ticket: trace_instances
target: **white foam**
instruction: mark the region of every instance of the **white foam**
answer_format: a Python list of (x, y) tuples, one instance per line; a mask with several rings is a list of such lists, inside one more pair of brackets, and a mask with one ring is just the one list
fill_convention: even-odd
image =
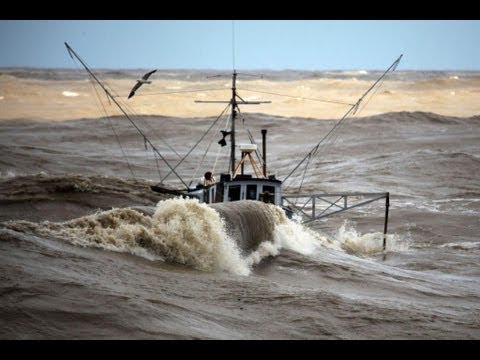
[(226, 234), (224, 224), (218, 213), (212, 208), (200, 203), (195, 199), (184, 199), (178, 198), (159, 202), (152, 217), (144, 215), (135, 210), (127, 208), (109, 210), (62, 223), (45, 222), (38, 224), (31, 224), (39, 233), (62, 238), (70, 241), (74, 244), (86, 247), (96, 247), (112, 251), (125, 252), (140, 256), (150, 260), (166, 260), (191, 266), (197, 269), (207, 271), (225, 271), (241, 275), (247, 275), (251, 272), (246, 260), (241, 257), (239, 249), (231, 238)]
[(457, 243), (447, 243), (440, 246), (440, 247), (445, 248), (450, 248), (462, 250), (476, 250), (480, 249), (480, 242), (461, 242)]
[(282, 248), (288, 250), (304, 255), (312, 255), (322, 250), (322, 246), (341, 250), (339, 246), (328, 238), (319, 234), (299, 223), (291, 220), (286, 217), (284, 211), (278, 207), (274, 207), (275, 211), (272, 215), (276, 218), (272, 241), (263, 242), (256, 251), (249, 255), (246, 262), (251, 266), (258, 263), (267, 256), (277, 256)]
[(218, 212), (204, 203), (200, 203), (195, 199), (184, 199), (178, 198), (158, 202), (156, 213), (152, 217), (155, 235), (167, 246), (169, 256), (175, 261), (191, 265), (202, 270), (214, 271), (223, 270), (241, 275), (248, 275), (250, 271), (248, 265), (241, 256), (238, 248), (235, 243), (226, 233), (224, 223)]
[(368, 73), (368, 71), (364, 70), (357, 70), (355, 71), (344, 71), (340, 72), (341, 74), (348, 75), (356, 76), (357, 75), (367, 75)]
[(13, 170), (7, 170), (3, 172), (1, 170), (0, 173), (0, 178), (7, 178), (5, 179), (13, 178), (17, 176), (20, 176)]
[(63, 91), (62, 94), (63, 96), (68, 97), (75, 97), (79, 96), (79, 94), (74, 92), (68, 91)]
[(311, 255), (323, 247), (332, 247), (338, 249), (338, 247), (328, 239), (298, 223), (289, 220), (284, 224), (277, 225), (275, 232), (275, 237), (281, 241), (283, 248), (305, 255)]
[[(345, 221), (343, 225), (337, 230), (336, 237), (340, 247), (349, 253), (359, 255), (371, 255), (383, 252), (383, 233), (379, 232), (362, 234), (357, 231), (352, 225)], [(387, 234), (386, 241), (386, 251), (406, 251), (410, 248), (411, 239), (407, 236), (401, 237), (396, 234)]]
[[(68, 240), (74, 244), (86, 247), (96, 247), (112, 251), (131, 253), (153, 261), (158, 260), (180, 263), (205, 271), (223, 271), (240, 275), (249, 275), (253, 266), (269, 256), (277, 256), (282, 248), (304, 255), (314, 255), (327, 248), (358, 254), (371, 254), (382, 250), (382, 233), (377, 233), (361, 235), (351, 228), (347, 229), (345, 224), (339, 229), (336, 239), (325, 236), (287, 218), (284, 211), (277, 206), (261, 204), (274, 224), (272, 239), (263, 241), (255, 251), (243, 257), (236, 243), (227, 233), (224, 221), (215, 209), (195, 199), (176, 198), (160, 201), (151, 217), (129, 208), (116, 209), (100, 212), (62, 223), (43, 222), (39, 224), (23, 222), (25, 226), (42, 234)], [(395, 235), (388, 235), (387, 250), (399, 250), (405, 248), (405, 241), (401, 242)]]

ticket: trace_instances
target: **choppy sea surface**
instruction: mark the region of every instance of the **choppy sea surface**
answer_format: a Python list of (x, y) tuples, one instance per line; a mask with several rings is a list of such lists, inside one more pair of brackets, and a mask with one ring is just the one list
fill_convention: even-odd
[[(0, 125), (0, 339), (480, 339), (480, 115), (466, 118), (440, 115), (430, 112), (394, 112), (355, 118), (344, 125), (335, 142), (322, 149), (303, 177), (302, 192), (390, 192), (390, 213), (386, 252), (382, 251), (384, 203), (379, 202), (305, 225), (288, 219), (279, 207), (250, 201), (209, 206), (190, 199), (173, 198), (150, 191), (149, 187), (168, 174), (168, 169), (155, 157), (129, 122), (120, 117), (62, 121), (4, 120)], [(268, 129), (268, 168), (280, 180), (333, 127), (337, 120), (287, 117), (250, 112), (243, 122), (260, 144), (260, 129)], [(175, 164), (191, 148), (216, 118), (147, 116), (134, 119), (147, 132), (166, 159)], [(179, 175), (191, 181), (202, 173), (198, 168), (207, 145), (198, 148), (178, 170)], [(205, 163), (224, 167), (222, 155), (207, 155)], [(292, 191), (299, 178), (285, 184), (285, 192)], [(172, 187), (180, 185), (173, 175), (165, 179)], [(214, 146), (221, 137), (214, 135)]]

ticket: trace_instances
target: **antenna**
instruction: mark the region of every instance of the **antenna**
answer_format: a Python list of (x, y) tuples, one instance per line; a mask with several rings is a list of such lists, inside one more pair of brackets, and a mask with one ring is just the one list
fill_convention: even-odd
[(232, 57), (233, 67), (233, 71), (235, 71), (235, 33), (234, 20), (232, 20)]
[[(225, 137), (230, 135), (231, 149), (230, 162), (230, 166), (232, 177), (236, 174), (235, 162), (236, 164), (235, 155), (235, 121), (237, 113), (238, 105), (257, 105), (265, 103), (271, 103), (271, 101), (246, 101), (237, 94), (236, 82), (238, 73), (235, 68), (235, 33), (234, 20), (232, 20), (232, 61), (233, 65), (232, 80), (232, 95), (230, 100), (195, 100), (196, 103), (228, 103), (231, 107), (231, 127), (230, 131), (222, 131), (222, 139), (218, 143), (222, 146), (226, 145)], [(226, 76), (223, 74), (210, 76), (210, 78), (217, 77), (221, 77)], [(249, 76), (255, 76), (250, 74), (242, 74)]]
[[(265, 103), (271, 103), (271, 101), (246, 101), (239, 96), (236, 91), (236, 81), (238, 73), (234, 70), (232, 74), (232, 96), (230, 100), (195, 100), (195, 103), (229, 103), (231, 106), (231, 128), (230, 132), (231, 140), (231, 158), (230, 163), (232, 176), (235, 172), (235, 162), (236, 164), (235, 155), (235, 117), (236, 119), (238, 105), (257, 105)], [(237, 98), (241, 100), (237, 102)], [(224, 140), (226, 135), (224, 135), (223, 140)]]

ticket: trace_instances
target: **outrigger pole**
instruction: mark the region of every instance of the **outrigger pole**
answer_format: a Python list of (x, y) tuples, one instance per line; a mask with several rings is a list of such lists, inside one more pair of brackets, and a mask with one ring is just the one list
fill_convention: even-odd
[[(348, 210), (356, 207), (366, 205), (372, 202), (385, 198), (385, 213), (382, 250), (386, 251), (386, 246), (388, 223), (390, 200), (390, 195), (387, 191), (386, 193), (349, 193), (327, 194), (306, 194), (286, 195), (282, 196), (282, 201), (288, 204), (298, 212), (307, 218), (306, 222), (310, 222)], [(345, 120), (349, 116), (355, 113), (364, 99), (390, 71), (395, 71), (403, 55), (403, 53), (371, 86), (345, 114), (335, 125), (301, 161), (296, 166), (287, 176), (283, 181), (284, 183), (307, 159), (309, 160), (318, 151), (319, 147)], [(303, 206), (297, 206), (296, 202), (294, 203), (289, 199), (299, 199), (304, 198)], [(366, 200), (354, 201), (359, 198), (367, 198)]]
[(83, 66), (86, 70), (92, 77), (101, 87), (107, 95), (116, 105), (142, 136), (143, 136), (145, 143), (148, 143), (151, 147), (159, 156), (166, 164), (170, 169), (178, 178), (185, 186), (188, 189), (187, 185), (174, 169), (162, 155), (154, 145), (140, 129), (125, 111), (117, 101), (116, 99), (96, 76), (79, 56), (69, 45), (66, 41), (65, 45), (71, 57), (75, 56), (75, 57)]
[[(244, 105), (256, 105), (266, 103), (271, 103), (271, 101), (246, 101), (239, 96), (236, 92), (236, 79), (238, 74), (234, 68), (232, 76), (232, 96), (230, 100), (220, 101), (209, 101), (195, 100), (196, 103), (229, 103), (231, 106), (231, 131), (228, 133), (224, 133), (231, 136), (231, 156), (230, 163), (231, 173), (233, 177), (235, 170), (236, 161), (235, 154), (235, 121), (239, 104)], [(237, 102), (237, 98), (241, 100)]]
[(394, 62), (374, 83), (351, 107), (344, 115), (335, 125), (313, 148), (296, 166), (283, 180), (284, 183), (305, 161), (311, 157), (315, 155), (320, 145), (344, 122), (347, 117), (356, 112), (364, 98), (368, 95), (383, 78), (391, 71), (395, 71), (403, 55), (402, 53)]

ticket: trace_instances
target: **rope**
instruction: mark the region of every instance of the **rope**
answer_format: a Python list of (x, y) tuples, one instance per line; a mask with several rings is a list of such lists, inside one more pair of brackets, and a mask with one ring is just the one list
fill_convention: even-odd
[[(322, 152), (330, 139), (332, 139), (336, 132), (341, 128), (348, 118), (353, 117), (359, 108), (362, 103), (363, 99), (367, 97), (371, 91), (375, 89), (374, 93), (370, 95), (369, 101), (378, 90), (383, 82), (385, 77), (391, 70), (394, 71), (397, 67), (403, 55), (401, 55), (368, 89), (363, 94), (357, 101), (345, 114), (335, 125), (299, 163), (295, 167), (287, 176), (283, 181), (285, 182), (308, 158), (307, 164), (310, 163), (310, 157), (315, 156), (318, 152), (322, 144)], [(364, 105), (361, 110), (366, 106)], [(380, 84), (377, 88), (377, 84)], [(306, 170), (303, 171), (306, 173)]]
[[(155, 92), (139, 94), (135, 94), (135, 97), (145, 96), (160, 95), (175, 94), (190, 93), (206, 91), (213, 91), (228, 90), (224, 87), (222, 88), (211, 88), (192, 90), (186, 90), (167, 92)], [(115, 97), (123, 98), (123, 96), (117, 95)]]
[(190, 154), (198, 145), (212, 128), (226, 111), (230, 105), (229, 103), (222, 112), (215, 120), (212, 124), (197, 142), (187, 153), (175, 167), (162, 179), (161, 180), (162, 183), (171, 173), (175, 171), (175, 170)]
[[(214, 132), (209, 143), (199, 164), (195, 170), (191, 181), (189, 185), (190, 186), (193, 182), (197, 175), (198, 171), (203, 164), (203, 162), (204, 162), (208, 152), (214, 140), (217, 136), (216, 132)], [(217, 130), (219, 128), (218, 126)]]
[(353, 106), (354, 104), (338, 101), (332, 100), (328, 100), (316, 98), (309, 98), (284, 94), (282, 94), (270, 92), (255, 90), (244, 89), (243, 91), (248, 91), (252, 92), (261, 93), (278, 96), (306, 100), (315, 101), (327, 103), (331, 103), (344, 105)]
[(161, 179), (161, 173), (159, 165), (158, 160), (156, 153), (152, 150), (152, 152), (153, 152), (156, 165), (158, 174), (159, 175), (159, 179)]
[[(385, 80), (385, 78), (382, 79), (382, 80), (377, 83), (379, 84), (367, 99), (360, 104), (358, 105), (363, 105), (362, 107), (358, 106), (350, 118), (359, 117), (360, 114), (363, 110), (373, 98), (376, 94), (382, 85)], [(332, 135), (329, 140), (330, 142), (329, 144), (325, 143), (323, 147), (319, 152), (320, 153), (321, 153), (327, 149), (327, 145), (330, 147), (334, 146), (337, 141), (340, 137), (340, 128), (343, 127), (346, 122), (346, 121), (342, 123)], [(319, 161), (315, 168), (315, 170), (317, 170), (321, 164)]]
[[(356, 107), (352, 107), (334, 126), (317, 144), (302, 160), (287, 176), (283, 181), (286, 182), (289, 177), (299, 168), (304, 161), (308, 160), (308, 163), (310, 163), (310, 158), (313, 158), (317, 153), (321, 153), (325, 150), (328, 144), (329, 139), (333, 136), (333, 134), (341, 128), (345, 122), (351, 115), (352, 110)], [(301, 175), (299, 174), (292, 179), (296, 179)], [(321, 151), (318, 150), (321, 149)]]
[(385, 80), (385, 78), (383, 78), (379, 83), (379, 85), (366, 101), (363, 102), (363, 106), (358, 110), (357, 109), (356, 115), (358, 116), (363, 110), (366, 106), (376, 94), (382, 85)]
[[(230, 173), (230, 165), (229, 167), (230, 161), (230, 156), (225, 156), (220, 166), (220, 169), (225, 169), (224, 172), (226, 173)], [(227, 119), (227, 124), (226, 122), (225, 131), (226, 129), (227, 131), (229, 122), (230, 122), (231, 117), (230, 115)], [(222, 147), (219, 148), (222, 149)]]
[[(108, 120), (110, 126), (123, 155), (124, 158), (131, 173), (133, 178), (137, 180), (131, 165), (129, 161), (125, 151), (122, 145), (119, 137), (114, 127), (110, 117), (107, 115), (106, 117)], [(103, 104), (100, 99), (100, 102), (102, 106), (102, 107), (106, 114), (107, 114), (106, 110)], [(100, 98), (96, 88), (94, 84), (91, 85), (93, 85), (98, 97)]]
[[(148, 124), (148, 121), (140, 115), (125, 101), (123, 97), (119, 95), (116, 91), (112, 89), (108, 82), (104, 82), (108, 85), (110, 91), (115, 94), (114, 98), (119, 98), (122, 104), (132, 115), (136, 116), (137, 120), (145, 126), (150, 133), (152, 133), (158, 137), (171, 151), (177, 155), (177, 157), (181, 159), (180, 154), (167, 143), (163, 138), (163, 137), (158, 134), (153, 127)], [(159, 164), (159, 160), (155, 153), (155, 150), (152, 145), (152, 151), (154, 152), (156, 165), (159, 176), (160, 182), (163, 182), (164, 179), (162, 179)], [(146, 137), (142, 136), (145, 142), (146, 144)], [(161, 160), (165, 161), (164, 159)]]
[(139, 114), (130, 106), (130, 104), (125, 101), (123, 96), (118, 95), (118, 93), (110, 87), (110, 85), (106, 82), (105, 82), (109, 87), (109, 91), (113, 93), (115, 98), (119, 98), (123, 106), (128, 109), (130, 113), (136, 117), (138, 121), (142, 123), (147, 129), (151, 133), (154, 135), (162, 142), (166, 145), (168, 149), (175, 153), (177, 157), (181, 159), (181, 157), (166, 141), (162, 136), (158, 134), (154, 128)]
[[(217, 163), (219, 156), (222, 151), (223, 147), (221, 146), (219, 146), (213, 168), (212, 173), (215, 173), (215, 171)], [(229, 124), (231, 117), (231, 113), (227, 118), (227, 120), (224, 128), (226, 132), (228, 129)]]
[(95, 80), (102, 88), (105, 92), (113, 101), (124, 115), (141, 135), (143, 136), (153, 149), (171, 170), (186, 187), (187, 185), (183, 180), (174, 170), (165, 158), (161, 154), (158, 150), (145, 135), (135, 122), (131, 118), (120, 105), (116, 99), (112, 96), (108, 89), (98, 78), (90, 69), (84, 60), (65, 42), (65, 45), (71, 57), (75, 56), (78, 60), (84, 67), (86, 70)]
[(151, 170), (149, 166), (148, 165), (150, 162), (150, 157), (149, 159), (150, 152), (148, 150), (147, 143), (144, 139), (145, 151), (145, 155), (147, 167), (147, 178), (149, 179), (151, 176)]
[[(115, 130), (110, 118), (108, 116), (108, 120), (110, 124), (111, 129), (115, 136), (120, 148), (134, 179), (137, 180), (129, 161), (127, 156), (123, 147), (116, 131)], [(108, 87), (110, 92), (116, 93), (110, 85), (106, 82), (105, 83)], [(99, 96), (94, 83), (90, 76), (90, 80), (97, 94), (97, 96)], [(130, 111), (135, 115), (135, 111), (129, 107), (129, 105), (124, 103), (123, 105), (129, 108)], [(157, 166), (158, 169), (158, 161), (155, 155), (155, 153), (152, 148)], [(145, 150), (147, 150), (147, 143), (145, 137), (144, 138)], [(148, 152), (146, 152), (146, 153), (147, 165), (149, 161), (148, 155)], [(103, 104), (100, 99), (100, 102), (106, 113), (106, 110)], [(147, 167), (147, 176), (150, 176), (150, 172)], [(111, 106), (110, 100), (107, 96), (108, 101), (109, 99), (109, 103)]]
[[(174, 149), (169, 144), (166, 140), (155, 131), (153, 127), (148, 124), (148, 121), (139, 115), (130, 105), (130, 104), (125, 101), (124, 97), (120, 96), (115, 92), (117, 98), (120, 98), (122, 105), (128, 109), (132, 114), (136, 116), (139, 121), (148, 129), (150, 133), (152, 133), (158, 137), (167, 147), (169, 149), (183, 162), (181, 155)], [(163, 182), (167, 176), (168, 177), (171, 173), (170, 171), (166, 176), (162, 178), (159, 164), (159, 160), (157, 156), (156, 156), (154, 151), (156, 167), (159, 177), (160, 183), (164, 183)]]
[[(120, 148), (123, 156), (131, 173), (133, 178), (136, 180), (136, 178), (125, 151), (122, 146), (119, 138), (118, 135), (115, 130), (111, 120), (105, 107), (98, 92), (94, 82), (91, 75), (90, 74), (88, 78), (92, 87), (95, 92), (96, 98), (101, 106), (105, 116), (102, 116), (102, 119), (107, 120), (113, 133)], [(74, 60), (72, 56), (72, 61), (79, 73), (81, 71), (78, 65)]]
[[(306, 163), (303, 173), (303, 174), (297, 194), (300, 194), (306, 175), (309, 164), (312, 158), (313, 157), (309, 157), (309, 158)], [(298, 198), (295, 198), (295, 206), (296, 206)]]

